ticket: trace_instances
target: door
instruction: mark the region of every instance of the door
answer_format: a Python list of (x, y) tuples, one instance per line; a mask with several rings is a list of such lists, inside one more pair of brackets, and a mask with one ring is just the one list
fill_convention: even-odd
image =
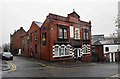
[(99, 62), (99, 58), (98, 54), (94, 53), (92, 54), (93, 62)]
[(75, 48), (74, 53), (75, 60), (76, 59), (81, 61), (81, 49), (79, 48)]
[(78, 59), (78, 53), (77, 49), (75, 49), (74, 54), (75, 59)]

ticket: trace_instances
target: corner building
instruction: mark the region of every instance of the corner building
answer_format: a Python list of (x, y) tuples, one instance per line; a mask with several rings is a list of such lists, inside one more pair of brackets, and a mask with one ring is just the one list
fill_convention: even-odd
[(64, 61), (74, 61), (75, 59), (84, 62), (88, 62), (92, 61), (92, 55), (91, 38), (91, 21), (87, 22), (81, 20), (79, 15), (74, 11), (72, 13), (68, 14), (68, 16), (66, 17), (54, 14), (51, 14), (51, 13), (47, 16), (40, 29), (41, 30), (40, 34), (41, 32), (40, 55), (40, 59), (44, 60), (55, 61), (61, 60)]

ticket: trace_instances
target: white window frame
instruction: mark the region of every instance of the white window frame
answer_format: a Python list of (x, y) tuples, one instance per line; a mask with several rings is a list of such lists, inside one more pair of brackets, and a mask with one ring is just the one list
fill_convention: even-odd
[[(75, 39), (80, 39), (80, 29), (79, 28), (75, 28)], [(76, 33), (77, 32), (79, 33)]]
[[(58, 44), (56, 45), (52, 48), (54, 48), (53, 52), (54, 50), (53, 55), (54, 53), (53, 57), (58, 57), (59, 55), (59, 45)], [(58, 55), (55, 55), (55, 48), (57, 45), (58, 49), (58, 53), (57, 51)]]
[[(68, 56), (72, 56), (70, 53), (71, 53), (70, 48), (71, 46), (68, 44), (66, 47), (63, 43), (61, 46), (57, 44), (58, 45), (53, 46), (53, 52), (54, 50), (53, 55), (54, 53), (53, 58), (58, 57)], [(58, 46), (58, 55), (55, 56), (55, 46)], [(69, 54), (67, 56), (66, 53), (66, 49), (68, 45), (69, 49)], [(60, 55), (62, 48), (61, 49), (62, 45), (64, 47), (63, 49), (64, 51), (62, 52), (64, 53)]]
[[(66, 48), (65, 55), (71, 55), (70, 54), (70, 45), (67, 45)], [(66, 53), (67, 49), (69, 53), (67, 54)]]
[[(61, 53), (63, 49), (63, 54), (62, 52), (61, 56), (65, 56), (65, 45), (61, 45)], [(62, 49), (62, 47), (63, 47), (63, 48)]]
[[(85, 43), (82, 47), (82, 54), (90, 54), (89, 49), (90, 49), (90, 45), (88, 44), (86, 45)], [(87, 52), (83, 52), (85, 51), (85, 48)]]
[(58, 51), (59, 55), (58, 53), (59, 57), (63, 54), (61, 54), (61, 46), (59, 46), (59, 53)]

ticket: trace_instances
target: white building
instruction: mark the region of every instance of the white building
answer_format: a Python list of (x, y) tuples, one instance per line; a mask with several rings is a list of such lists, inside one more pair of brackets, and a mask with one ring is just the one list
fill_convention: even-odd
[(108, 45), (104, 45), (103, 44), (104, 54), (108, 54), (109, 56), (109, 61), (111, 62), (115, 62), (115, 58), (116, 58), (115, 54), (117, 53), (119, 48), (118, 48), (120, 45), (116, 44), (106, 44)]

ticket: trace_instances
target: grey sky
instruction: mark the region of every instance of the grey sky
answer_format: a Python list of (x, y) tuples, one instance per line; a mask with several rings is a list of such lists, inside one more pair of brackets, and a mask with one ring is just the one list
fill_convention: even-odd
[(10, 33), (14, 34), (13, 33), (15, 29), (16, 30), (20, 28), (21, 26), (27, 31), (29, 28), (32, 22), (32, 21), (36, 21), (43, 22), (48, 14), (51, 13), (60, 15), (65, 16), (73, 11), (73, 8), (79, 14), (81, 18), (79, 19), (86, 21), (92, 20), (92, 34), (104, 34), (107, 36), (111, 34), (116, 30), (114, 21), (117, 16), (118, 12), (118, 1), (120, 0), (2, 0), (0, 4), (0, 9), (2, 14), (0, 14), (0, 25), (2, 29), (0, 30), (0, 34), (2, 34), (0, 37), (3, 40), (0, 40), (0, 44), (4, 43), (8, 43), (10, 39)]

